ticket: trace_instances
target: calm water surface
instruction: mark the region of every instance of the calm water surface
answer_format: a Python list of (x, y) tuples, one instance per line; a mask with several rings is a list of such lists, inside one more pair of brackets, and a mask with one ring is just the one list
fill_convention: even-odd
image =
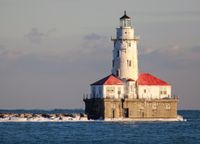
[(76, 144), (80, 143), (87, 144), (97, 143), (102, 144), (141, 144), (195, 144), (200, 143), (200, 111), (179, 111), (179, 114), (183, 115), (187, 120), (186, 122), (16, 122), (0, 123), (0, 144)]

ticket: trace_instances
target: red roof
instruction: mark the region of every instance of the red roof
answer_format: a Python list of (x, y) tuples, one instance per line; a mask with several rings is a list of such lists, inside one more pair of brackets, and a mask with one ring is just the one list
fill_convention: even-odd
[(118, 78), (111, 74), (111, 75), (108, 76), (100, 80), (95, 82), (96, 83), (90, 84), (93, 85), (123, 85), (123, 82)]
[(141, 73), (143, 74), (139, 74), (138, 83), (138, 85), (170, 85), (168, 83), (152, 75), (148, 73)]

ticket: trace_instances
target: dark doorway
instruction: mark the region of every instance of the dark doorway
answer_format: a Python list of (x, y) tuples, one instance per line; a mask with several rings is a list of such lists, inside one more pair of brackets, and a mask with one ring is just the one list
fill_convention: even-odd
[(129, 109), (128, 108), (124, 108), (124, 117), (127, 118), (129, 117)]
[(142, 112), (142, 116), (144, 119), (144, 112)]
[(115, 118), (115, 109), (112, 109), (112, 118)]

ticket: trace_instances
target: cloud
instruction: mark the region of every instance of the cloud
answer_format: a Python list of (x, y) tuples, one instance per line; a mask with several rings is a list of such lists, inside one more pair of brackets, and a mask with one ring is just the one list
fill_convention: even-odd
[(52, 33), (56, 32), (56, 29), (55, 28), (51, 29), (49, 29), (46, 33), (42, 32), (39, 31), (38, 28), (33, 28), (29, 31), (31, 32), (28, 32), (25, 36), (31, 43), (36, 44), (41, 44), (44, 40), (45, 38), (49, 37)]
[(45, 38), (45, 34), (41, 32), (38, 32), (40, 31), (36, 28), (32, 28), (30, 32), (27, 32), (29, 33), (25, 35), (31, 43), (38, 44), (42, 43), (43, 39)]
[(92, 33), (93, 34), (89, 34), (83, 37), (84, 39), (84, 40), (81, 46), (81, 49), (84, 54), (88, 54), (88, 56), (91, 56), (91, 54), (95, 55), (96, 59), (98, 57), (103, 59), (104, 55), (105, 57), (109, 55), (110, 55), (112, 51), (112, 46), (111, 48), (112, 43), (110, 42), (106, 36)]
[[(81, 36), (81, 42), (80, 40), (78, 43), (74, 43), (70, 41), (66, 41), (67, 37), (59, 38), (60, 39), (50, 38), (50, 36), (57, 30), (55, 29), (48, 30), (46, 33), (39, 32), (38, 28), (34, 28), (26, 35), (26, 39), (27, 37), (31, 43), (25, 43), (25, 41), (17, 42), (16, 43), (11, 45), (12, 44), (7, 43), (6, 47), (3, 45), (0, 46), (0, 57), (4, 59), (14, 60), (19, 59), (20, 62), (23, 61), (49, 62), (56, 63), (61, 63), (65, 62), (70, 63), (75, 63), (79, 61), (80, 63), (86, 61), (91, 61), (91, 59), (90, 58), (98, 60), (107, 59), (108, 59), (109, 53), (111, 57), (112, 48), (110, 46), (112, 43), (103, 35), (101, 35), (93, 33)], [(43, 42), (42, 46), (39, 44)]]
[(144, 47), (146, 48), (140, 49), (138, 50), (138, 54), (141, 55), (147, 55), (152, 53), (155, 52), (155, 49), (148, 47)]
[(6, 49), (4, 45), (0, 45), (0, 55), (3, 55), (6, 50)]
[(157, 69), (162, 69), (163, 71), (182, 70), (192, 69), (195, 70), (200, 70), (200, 46), (196, 46), (189, 48), (185, 48), (177, 45), (166, 48), (160, 49), (145, 48), (141, 49), (141, 53), (140, 53), (139, 57), (141, 64), (141, 66), (140, 64), (142, 70), (149, 71), (147, 70), (153, 71)]
[[(29, 50), (34, 48), (28, 48), (28, 52), (19, 58), (11, 62), (5, 61), (0, 61), (0, 75), (1, 79), (0, 88), (2, 94), (3, 100), (8, 102), (3, 106), (4, 102), (1, 101), (1, 107), (6, 105), (16, 107), (24, 106), (31, 107), (67, 107), (65, 106), (73, 107), (77, 106), (78, 107), (83, 106), (82, 98), (82, 94), (89, 92), (89, 84), (101, 78), (110, 73), (111, 69), (112, 49), (112, 44), (109, 40), (105, 39), (103, 35), (99, 35), (99, 40), (87, 40), (83, 38), (86, 36), (82, 36), (80, 44), (76, 46), (74, 45), (66, 45), (71, 42), (66, 42), (66, 39), (63, 38), (62, 42), (56, 39), (52, 42), (47, 40), (42, 46), (38, 45), (42, 49), (35, 49), (32, 51)], [(0, 51), (4, 51), (8, 48), (1, 46)], [(14, 97), (16, 99), (15, 104), (11, 105)], [(54, 50), (58, 53), (56, 56), (52, 55), (55, 53)], [(23, 101), (18, 101), (20, 99)]]
[(92, 39), (92, 41), (96, 40), (100, 40), (105, 38), (105, 37), (95, 33), (90, 33), (92, 34), (88, 34), (83, 37), (84, 40), (88, 40), (91, 41)]
[(186, 57), (187, 55), (188, 60), (200, 61), (200, 46), (197, 46), (193, 47), (187, 50)]
[[(28, 44), (27, 47), (29, 48), (12, 47), (6, 48), (4, 45), (0, 46), (0, 58), (2, 58), (6, 61), (7, 60), (13, 60), (13, 64), (14, 63), (18, 64), (20, 68), (22, 63), (24, 67), (34, 71), (38, 71), (43, 70), (48, 73), (54, 72), (52, 73), (58, 72), (56, 69), (60, 66), (64, 69), (67, 67), (74, 67), (71, 69), (80, 69), (77, 71), (81, 71), (81, 69), (94, 69), (95, 71), (99, 71), (100, 74), (102, 70), (104, 71), (106, 67), (110, 66), (110, 62), (112, 57), (112, 44), (105, 36), (97, 34), (91, 33), (92, 34), (83, 35), (79, 45), (73, 45), (73, 43), (68, 42), (64, 39), (55, 39), (51, 41), (47, 39), (43, 45), (35, 45), (39, 48), (37, 48), (33, 45)], [(97, 37), (95, 39), (91, 38), (93, 36)], [(45, 33), (41, 35), (46, 35)], [(91, 40), (88, 39), (89, 36)], [(96, 40), (97, 38), (98, 36), (98, 40)], [(87, 37), (87, 39), (84, 38)]]
[(166, 48), (155, 49), (151, 48), (143, 48), (140, 53), (140, 55), (152, 55), (152, 56), (156, 55), (158, 56), (171, 58), (175, 60), (179, 59), (192, 60), (200, 60), (200, 46), (194, 46), (190, 48), (186, 48), (176, 45)]
[(6, 47), (2, 45), (0, 45), (0, 58), (3, 59), (11, 60), (15, 60), (25, 54), (22, 50), (18, 49), (9, 49)]
[(46, 34), (48, 36), (49, 36), (57, 31), (57, 29), (55, 28), (51, 28), (53, 29), (49, 29)]

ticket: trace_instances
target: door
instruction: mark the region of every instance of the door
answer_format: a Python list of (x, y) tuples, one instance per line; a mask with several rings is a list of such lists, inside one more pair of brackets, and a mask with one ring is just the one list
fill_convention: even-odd
[(127, 118), (129, 117), (129, 109), (128, 108), (124, 108), (124, 117)]
[(115, 118), (115, 109), (112, 109), (112, 118)]

